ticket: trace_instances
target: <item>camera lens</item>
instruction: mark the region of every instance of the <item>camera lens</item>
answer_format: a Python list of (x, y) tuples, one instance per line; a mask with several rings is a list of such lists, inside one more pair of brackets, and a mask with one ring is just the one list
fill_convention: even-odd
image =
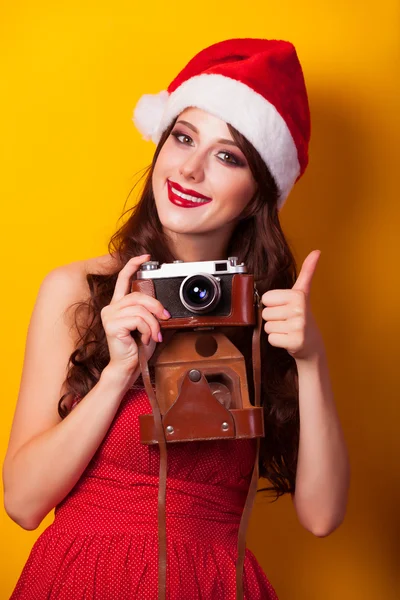
[(214, 308), (220, 299), (221, 293), (219, 281), (211, 275), (203, 274), (198, 274), (186, 277), (180, 286), (180, 297), (181, 301), (186, 308), (192, 312), (199, 313), (208, 312)]
[(191, 302), (197, 305), (203, 304), (208, 298), (211, 292), (209, 285), (201, 282), (193, 282), (190, 286), (186, 291), (187, 295)]

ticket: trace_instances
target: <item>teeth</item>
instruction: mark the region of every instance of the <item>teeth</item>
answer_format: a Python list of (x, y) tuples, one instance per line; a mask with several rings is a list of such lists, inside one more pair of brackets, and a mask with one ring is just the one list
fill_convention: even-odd
[(195, 197), (191, 195), (185, 194), (177, 190), (171, 186), (171, 188), (174, 193), (175, 194), (184, 199), (187, 200), (197, 203), (205, 203), (210, 201), (208, 200), (206, 200)]

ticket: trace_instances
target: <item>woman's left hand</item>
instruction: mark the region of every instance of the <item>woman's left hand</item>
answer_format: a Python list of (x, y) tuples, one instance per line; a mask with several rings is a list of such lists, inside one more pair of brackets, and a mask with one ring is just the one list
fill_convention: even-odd
[(307, 360), (322, 350), (324, 346), (321, 334), (312, 314), (310, 304), (310, 293), (312, 281), (321, 252), (315, 249), (305, 259), (298, 277), (292, 289), (279, 289), (269, 290), (262, 295), (261, 300), (266, 307), (262, 312), (262, 316), (265, 321), (264, 329), (268, 336), (269, 343), (273, 346), (284, 348), (296, 359)]

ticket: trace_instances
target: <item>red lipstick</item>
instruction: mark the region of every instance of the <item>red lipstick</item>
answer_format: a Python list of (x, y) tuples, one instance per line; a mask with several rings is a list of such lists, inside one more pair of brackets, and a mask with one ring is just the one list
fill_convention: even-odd
[[(187, 189), (174, 182), (167, 180), (168, 188), (168, 196), (170, 201), (176, 205), (181, 207), (190, 208), (198, 207), (208, 203), (212, 201), (213, 198), (207, 197), (192, 190)], [(183, 198), (173, 191), (173, 189), (183, 194), (192, 196), (199, 199), (198, 201), (187, 198)]]

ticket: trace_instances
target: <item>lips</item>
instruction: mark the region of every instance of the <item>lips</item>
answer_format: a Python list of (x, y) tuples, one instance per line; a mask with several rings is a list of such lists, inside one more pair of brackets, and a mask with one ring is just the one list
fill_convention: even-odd
[(183, 193), (189, 195), (194, 196), (198, 198), (211, 201), (212, 199), (197, 192), (196, 191), (184, 188), (175, 182), (168, 180), (168, 184), (169, 182), (174, 188)]
[[(208, 203), (212, 201), (212, 198), (207, 197), (192, 190), (187, 189), (174, 182), (167, 180), (168, 188), (168, 196), (170, 201), (174, 204), (181, 207), (190, 208), (198, 207)], [(178, 194), (183, 194), (186, 196), (190, 196), (193, 198), (183, 197)]]

